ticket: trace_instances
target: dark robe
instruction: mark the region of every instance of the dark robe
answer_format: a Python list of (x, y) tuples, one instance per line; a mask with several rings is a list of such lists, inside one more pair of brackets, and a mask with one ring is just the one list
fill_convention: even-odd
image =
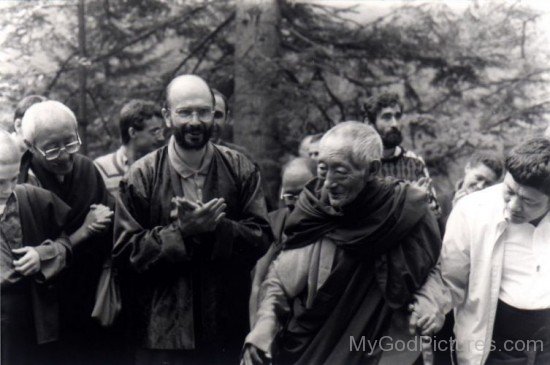
[[(81, 357), (83, 362), (87, 356), (92, 364), (94, 356), (103, 356), (104, 350), (100, 347), (108, 342), (101, 329), (92, 319), (91, 315), (95, 300), (96, 291), (103, 264), (111, 250), (112, 244), (112, 229), (102, 234), (95, 235), (73, 248), (72, 265), (64, 271), (60, 278), (59, 289), (61, 297), (62, 329), (62, 339), (66, 344), (68, 356)], [(75, 153), (73, 170), (65, 176), (62, 183), (54, 175), (34, 162), (31, 153), (27, 151), (22, 157), (20, 174), (18, 181), (34, 183), (55, 194), (60, 198), (70, 207), (69, 218), (64, 230), (70, 235), (82, 226), (92, 204), (101, 204), (112, 207), (113, 202), (104, 184), (102, 177), (91, 160), (84, 156)], [(85, 353), (89, 350), (90, 354)]]
[[(16, 186), (15, 192), (8, 201), (0, 222), (1, 267), (2, 277), (1, 295), (2, 351), (2, 364), (34, 364), (38, 363), (51, 364), (55, 363), (50, 347), (44, 344), (59, 340), (60, 310), (55, 275), (62, 270), (70, 257), (71, 247), (69, 241), (62, 232), (69, 213), (69, 207), (51, 192), (26, 184)], [(25, 277), (14, 270), (13, 262), (16, 258), (10, 250), (32, 245), (39, 252), (41, 263), (40, 272), (30, 277)]]
[(169, 161), (167, 146), (146, 156), (134, 164), (121, 184), (115, 219), (115, 233), (114, 262), (126, 283), (134, 283), (132, 293), (124, 296), (123, 308), (127, 308), (128, 296), (131, 301), (133, 325), (138, 346), (148, 349), (167, 350), (190, 350), (210, 354), (213, 360), (220, 357), (236, 363), (248, 325), (247, 299), (250, 292), (250, 272), (259, 257), (264, 254), (271, 240), (271, 235), (258, 169), (242, 154), (224, 147), (213, 145), (213, 156), (203, 185), (203, 202), (216, 198), (224, 198), (227, 205), (226, 216), (212, 233), (183, 238), (170, 212), (174, 207), (171, 201), (174, 196), (183, 196), (181, 181)]
[(311, 181), (304, 189), (295, 208), (287, 220), (285, 250), (290, 250), (313, 244), (325, 236), (337, 243), (333, 268), (325, 283), (320, 287), (311, 306), (307, 309), (298, 297), (294, 302), (294, 310), (279, 340), (280, 352), (276, 363), (291, 364), (357, 364), (378, 362), (377, 356), (367, 359), (362, 351), (350, 351), (350, 335), (360, 342), (363, 335), (368, 340), (375, 340), (387, 334), (393, 312), (403, 310), (413, 298), (413, 293), (420, 288), (439, 257), (441, 241), (435, 217), (427, 205), (424, 193), (408, 185), (391, 180), (374, 180), (368, 184), (354, 201), (338, 213), (329, 206), (326, 194), (322, 189), (320, 181)]

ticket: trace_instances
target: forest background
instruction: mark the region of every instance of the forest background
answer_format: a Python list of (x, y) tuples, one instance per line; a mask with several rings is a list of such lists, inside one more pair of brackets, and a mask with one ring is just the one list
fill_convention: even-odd
[(298, 144), (304, 136), (325, 131), (343, 120), (362, 120), (364, 103), (368, 97), (383, 91), (394, 91), (400, 94), (405, 106), (405, 145), (424, 157), (440, 194), (451, 192), (466, 160), (475, 150), (503, 153), (516, 143), (543, 132), (550, 120), (550, 54), (547, 13), (543, 1), (321, 1), (249, 0), (223, 1), (169, 0), (61, 0), (37, 1), (10, 0), (0, 2), (0, 124), (11, 129), (15, 104), (25, 95), (40, 94), (67, 104), (78, 116), (84, 152), (92, 158), (114, 150), (120, 145), (117, 121), (121, 106), (132, 97), (163, 102), (165, 85), (177, 74), (197, 73), (229, 98), (232, 119), (225, 137), (245, 147), (261, 167), (269, 196), (274, 200), (278, 189), (281, 165), (293, 154), (297, 154)]

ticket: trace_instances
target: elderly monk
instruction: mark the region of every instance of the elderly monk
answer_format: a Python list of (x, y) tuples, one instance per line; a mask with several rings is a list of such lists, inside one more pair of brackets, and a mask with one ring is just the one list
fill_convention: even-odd
[(266, 208), (258, 169), (252, 162), (239, 152), (210, 142), (214, 111), (214, 96), (207, 83), (195, 75), (184, 75), (176, 78), (168, 85), (166, 93), (166, 107), (163, 112), (166, 123), (173, 133), (168, 145), (146, 156), (134, 164), (121, 184), (115, 219), (115, 236), (114, 261), (129, 283), (134, 283), (134, 311), (131, 317), (137, 342), (137, 364), (181, 364), (224, 364), (238, 361), (241, 346), (248, 328), (248, 313), (247, 302), (250, 291), (250, 272), (259, 257), (265, 253), (271, 240)]
[(24, 140), (28, 148), (22, 158), (19, 179), (20, 183), (28, 182), (52, 192), (70, 207), (69, 218), (63, 229), (70, 235), (70, 241), (73, 248), (73, 259), (71, 267), (66, 270), (60, 279), (60, 292), (62, 300), (62, 337), (64, 350), (67, 360), (77, 363), (97, 363), (106, 353), (101, 347), (105, 337), (98, 325), (93, 322), (90, 316), (95, 300), (95, 293), (104, 262), (112, 247), (112, 212), (109, 208), (109, 195), (100, 174), (90, 159), (77, 153), (81, 144), (77, 129), (77, 123), (74, 113), (67, 107), (58, 101), (45, 101), (31, 106), (24, 115), (21, 128)]
[(55, 364), (55, 343), (59, 338), (59, 302), (51, 281), (65, 266), (70, 256), (71, 247), (67, 236), (62, 233), (70, 208), (51, 192), (29, 185), (16, 185), (19, 168), (20, 153), (17, 144), (7, 132), (0, 131), (0, 295), (2, 312), (1, 323), (1, 363), (6, 365), (15, 364)]
[(425, 193), (405, 183), (377, 178), (382, 152), (382, 141), (372, 127), (358, 122), (343, 122), (330, 130), (321, 138), (318, 165), (318, 178), (307, 184), (302, 192), (295, 208), (287, 219), (283, 249), (271, 266), (262, 286), (265, 295), (258, 310), (257, 321), (246, 339), (242, 364), (266, 364), (272, 357), (275, 364), (351, 364), (378, 363), (381, 355), (380, 347), (352, 348), (353, 343), (373, 343), (390, 333), (393, 315), (403, 317), (414, 292), (420, 287), (437, 260), (441, 244), (436, 220), (428, 205)]

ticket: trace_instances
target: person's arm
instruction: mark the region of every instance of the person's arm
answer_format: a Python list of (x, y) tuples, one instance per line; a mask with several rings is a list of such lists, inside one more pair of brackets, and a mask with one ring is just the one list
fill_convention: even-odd
[(273, 349), (274, 341), (281, 328), (281, 323), (290, 312), (290, 303), (296, 297), (306, 288), (311, 254), (314, 244), (302, 248), (292, 250), (282, 251), (274, 262), (271, 264), (267, 275), (261, 286), (261, 290), (263, 294), (261, 303), (256, 314), (257, 319), (251, 331), (247, 336), (245, 340), (245, 349), (254, 347), (256, 352), (258, 351), (270, 357)]
[(220, 258), (224, 259), (237, 258), (242, 260), (252, 267), (261, 256), (265, 254), (273, 237), (267, 215), (267, 210), (264, 195), (261, 186), (261, 180), (259, 171), (252, 163), (246, 160), (242, 167), (244, 179), (241, 189), (239, 200), (241, 203), (241, 216), (239, 220), (233, 220), (225, 218), (220, 221), (215, 230), (215, 235), (216, 239), (213, 252), (213, 258)]
[(146, 197), (146, 190), (143, 180), (147, 178), (141, 171), (131, 170), (126, 180), (121, 181), (120, 190), (116, 200), (114, 231), (113, 261), (115, 266), (126, 268), (138, 273), (147, 273), (158, 268), (167, 267), (190, 260), (192, 253), (188, 243), (183, 237), (176, 220), (168, 225), (162, 226), (148, 227), (146, 222), (149, 211), (149, 203)]
[(452, 212), (449, 218), (443, 243), (441, 256), (437, 266), (432, 271), (423, 287), (416, 293), (414, 308), (419, 318), (424, 316), (439, 317), (443, 316), (458, 305), (464, 302), (467, 294), (470, 271), (470, 237), (467, 217), (462, 205), (459, 204)]

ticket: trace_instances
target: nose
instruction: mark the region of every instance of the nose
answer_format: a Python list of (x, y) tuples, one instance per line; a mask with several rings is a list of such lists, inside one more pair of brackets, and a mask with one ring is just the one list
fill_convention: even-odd
[(335, 186), (336, 184), (332, 176), (332, 173), (327, 171), (324, 182), (324, 184), (323, 184), (325, 188), (331, 188)]
[(396, 118), (394, 117), (396, 116), (392, 116), (391, 125), (393, 127), (397, 128), (398, 126), (398, 122)]
[(517, 197), (515, 196), (511, 198), (509, 202), (509, 207), (512, 212), (521, 212), (522, 208), (520, 199)]
[(476, 186), (478, 190), (481, 190), (485, 188), (486, 187), (486, 183), (485, 181), (481, 181), (477, 183)]

